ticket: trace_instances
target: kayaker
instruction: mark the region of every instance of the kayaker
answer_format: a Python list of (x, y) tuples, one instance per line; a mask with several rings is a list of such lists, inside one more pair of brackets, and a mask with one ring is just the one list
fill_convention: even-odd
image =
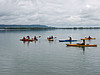
[(52, 36), (47, 39), (53, 39), (53, 36)]
[(31, 39), (29, 38), (31, 37), (27, 36), (28, 39)]
[(51, 36), (51, 39), (53, 39), (53, 36)]
[(38, 37), (34, 36), (34, 40), (37, 40), (37, 38)]
[(91, 39), (90, 35), (88, 38)]
[(73, 40), (72, 39), (69, 35), (69, 40)]
[(85, 41), (84, 39), (82, 44), (81, 42), (81, 45), (85, 45)]

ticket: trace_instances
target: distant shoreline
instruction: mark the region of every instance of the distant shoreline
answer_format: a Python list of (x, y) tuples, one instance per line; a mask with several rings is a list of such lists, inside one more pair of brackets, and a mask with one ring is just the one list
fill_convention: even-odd
[(100, 29), (100, 27), (67, 27), (63, 28), (59, 27), (51, 27), (44, 25), (0, 25), (0, 30), (35, 30), (40, 29), (38, 30), (43, 29)]
[(67, 27), (65, 28), (57, 28), (60, 29), (100, 29), (100, 27)]
[(86, 28), (78, 27), (80, 28), (76, 27), (72, 27), (74, 28), (0, 28), (0, 30), (46, 30), (59, 29), (70, 29), (75, 30), (82, 29), (80, 30), (85, 29), (100, 29), (100, 27), (94, 27)]

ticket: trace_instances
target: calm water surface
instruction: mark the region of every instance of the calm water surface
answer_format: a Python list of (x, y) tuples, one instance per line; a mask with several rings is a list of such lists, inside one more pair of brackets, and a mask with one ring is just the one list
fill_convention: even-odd
[[(28, 31), (30, 30), (24, 31), (0, 31), (0, 75), (100, 75), (100, 34), (100, 29), (82, 29), (84, 30), (79, 29), (75, 30), (71, 29), (67, 30), (68, 29), (56, 29), (54, 30), (34, 30)], [(74, 39), (77, 39), (80, 41), (76, 42), (72, 42), (74, 43), (78, 43), (82, 42), (80, 39), (84, 37), (90, 36), (89, 35), (96, 38), (96, 40), (92, 40), (88, 41), (87, 39), (86, 43), (91, 44), (96, 44), (99, 46), (95, 47), (83, 47), (85, 48), (79, 47), (68, 47), (65, 45), (69, 42), (60, 42), (57, 40), (62, 39), (68, 39), (68, 36), (70, 36)], [(19, 41), (23, 36), (27, 36), (28, 34), (30, 37), (37, 36), (41, 36), (37, 42), (25, 42)], [(56, 36), (55, 41), (51, 42), (49, 42), (46, 38), (51, 35)]]

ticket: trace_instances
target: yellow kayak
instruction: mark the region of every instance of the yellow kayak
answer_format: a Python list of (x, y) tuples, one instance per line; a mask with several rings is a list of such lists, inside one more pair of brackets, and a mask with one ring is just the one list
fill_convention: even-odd
[(52, 39), (48, 39), (48, 41), (55, 41)]
[(97, 47), (97, 44), (87, 44), (83, 45), (79, 44), (66, 44), (67, 46), (71, 46), (82, 47)]

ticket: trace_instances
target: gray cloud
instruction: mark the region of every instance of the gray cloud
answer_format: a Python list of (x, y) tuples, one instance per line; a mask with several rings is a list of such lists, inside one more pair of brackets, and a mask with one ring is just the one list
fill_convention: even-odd
[(81, 11), (80, 16), (81, 20), (81, 24), (88, 25), (93, 25), (94, 23), (94, 27), (96, 25), (99, 25), (100, 23), (100, 16), (99, 12), (100, 14), (100, 9), (99, 5), (94, 6), (96, 5), (86, 5), (86, 8)]
[(62, 25), (66, 26), (70, 24), (71, 25), (77, 24), (80, 25), (90, 25), (91, 23), (94, 24), (99, 24), (100, 18), (100, 14), (99, 16), (100, 10), (100, 1), (96, 0), (0, 0), (0, 24), (44, 24), (58, 26), (58, 25)]

